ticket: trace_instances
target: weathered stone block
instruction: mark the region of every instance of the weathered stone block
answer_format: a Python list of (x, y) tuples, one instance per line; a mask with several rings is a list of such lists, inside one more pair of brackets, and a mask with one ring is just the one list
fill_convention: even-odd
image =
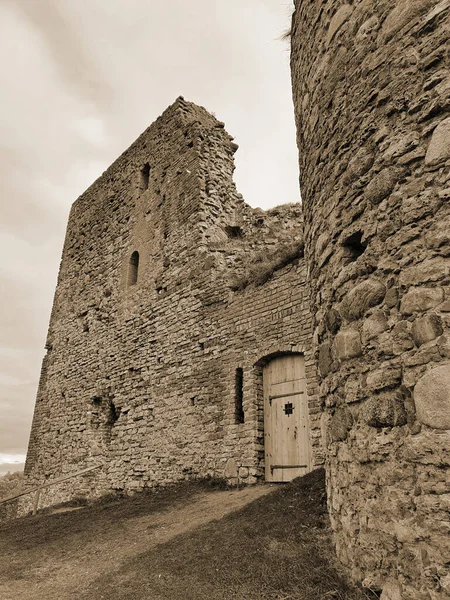
[(396, 391), (394, 392), (389, 392), (374, 396), (364, 403), (360, 417), (366, 424), (372, 427), (393, 427), (406, 425), (407, 420), (407, 416), (402, 395)]
[(359, 332), (356, 330), (348, 329), (339, 332), (335, 338), (333, 346), (334, 352), (336, 357), (341, 360), (346, 360), (360, 355), (362, 351), (361, 348), (361, 341)]
[(398, 299), (398, 290), (396, 287), (392, 287), (387, 290), (384, 301), (385, 305), (389, 308), (393, 308), (397, 305)]
[(384, 43), (390, 40), (404, 27), (409, 24), (419, 15), (433, 5), (433, 0), (399, 0), (394, 6), (393, 10), (389, 13), (383, 24), (380, 39), (382, 43)]
[(412, 287), (408, 291), (402, 299), (400, 307), (402, 314), (406, 315), (410, 315), (416, 312), (424, 312), (437, 306), (444, 300), (444, 293), (443, 289), (438, 287), (434, 288), (426, 287)]
[(379, 172), (369, 183), (366, 189), (365, 195), (370, 203), (376, 205), (392, 193), (399, 176), (398, 170), (392, 167), (388, 167)]
[(364, 44), (379, 27), (379, 21), (378, 16), (374, 15), (366, 20), (360, 27), (356, 35), (356, 40), (361, 43)]
[(349, 18), (353, 11), (353, 7), (348, 4), (343, 4), (337, 11), (331, 20), (328, 30), (326, 40), (328, 46), (335, 35), (342, 26)]
[(400, 367), (391, 366), (389, 363), (371, 372), (367, 376), (366, 385), (369, 390), (374, 391), (386, 388), (391, 388), (400, 384), (402, 375), (402, 371)]
[(330, 345), (327, 341), (320, 346), (318, 363), (319, 369), (320, 374), (324, 377), (330, 372), (331, 364), (332, 364), (331, 349)]
[(446, 300), (440, 307), (440, 311), (446, 313), (450, 312), (450, 300)]
[(344, 407), (336, 410), (330, 421), (328, 425), (328, 440), (332, 442), (344, 441), (347, 437), (348, 432), (351, 428), (353, 424), (353, 418), (351, 414), (350, 410)]
[(412, 334), (415, 344), (419, 346), (425, 343), (433, 340), (442, 334), (443, 330), (441, 320), (437, 314), (429, 314), (415, 320), (412, 326)]
[(327, 310), (325, 317), (325, 325), (327, 328), (333, 335), (337, 333), (341, 325), (341, 317), (338, 311), (334, 309)]
[(402, 589), (400, 583), (393, 579), (389, 579), (383, 587), (381, 597), (380, 595), (380, 600), (403, 600), (402, 593)]
[(444, 221), (438, 221), (431, 229), (426, 232), (424, 237), (427, 247), (433, 249), (439, 249), (441, 253), (447, 256), (450, 252), (450, 228), (448, 223), (445, 219)]
[(450, 117), (441, 122), (434, 131), (425, 157), (425, 164), (430, 165), (438, 164), (441, 162), (450, 158)]
[(239, 478), (244, 479), (248, 477), (249, 475), (249, 469), (246, 467), (240, 467), (238, 472)]
[(414, 392), (414, 398), (418, 420), (428, 426), (438, 429), (450, 429), (450, 363), (446, 363), (435, 367), (428, 371), (420, 378), (415, 387)]
[(399, 280), (400, 285), (405, 286), (415, 286), (419, 284), (434, 281), (439, 281), (449, 274), (450, 270), (450, 259), (444, 258), (431, 258), (433, 259), (426, 260), (419, 264), (406, 269), (400, 273)]
[(391, 143), (387, 150), (383, 154), (383, 159), (387, 162), (392, 162), (393, 159), (401, 157), (410, 152), (418, 146), (420, 140), (420, 136), (418, 132), (414, 131), (408, 134), (401, 134), (395, 138)]
[(382, 302), (386, 292), (385, 286), (380, 282), (374, 279), (368, 279), (356, 285), (347, 295), (341, 303), (341, 313), (343, 317), (350, 321), (356, 320), (363, 316), (368, 309)]
[(450, 335), (443, 335), (438, 339), (437, 344), (440, 355), (444, 358), (450, 358)]
[(363, 341), (367, 341), (376, 338), (380, 334), (387, 330), (388, 326), (387, 320), (384, 314), (381, 310), (377, 310), (365, 320), (363, 324), (362, 333)]
[(359, 401), (361, 398), (362, 392), (359, 380), (349, 379), (346, 381), (344, 389), (345, 399), (346, 403), (350, 404)]
[(345, 177), (346, 181), (350, 182), (354, 181), (363, 175), (372, 167), (374, 160), (374, 155), (372, 150), (364, 147), (360, 149), (354, 157), (350, 160)]

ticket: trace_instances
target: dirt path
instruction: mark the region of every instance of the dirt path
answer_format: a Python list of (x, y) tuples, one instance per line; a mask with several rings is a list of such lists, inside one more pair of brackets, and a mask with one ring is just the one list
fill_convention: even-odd
[[(82, 596), (91, 584), (103, 574), (110, 572), (117, 572), (126, 561), (177, 536), (224, 517), (274, 490), (272, 485), (248, 487), (240, 490), (204, 492), (189, 499), (184, 503), (166, 511), (120, 520), (89, 538), (84, 530), (80, 536), (72, 532), (58, 544), (46, 543), (31, 545), (28, 553), (26, 538), (20, 550), (12, 551), (9, 557), (9, 568), (6, 575), (0, 565), (0, 600), (69, 600)], [(103, 597), (100, 589), (98, 599)], [(24, 566), (24, 553), (27, 559)], [(50, 520), (56, 517), (46, 517)]]

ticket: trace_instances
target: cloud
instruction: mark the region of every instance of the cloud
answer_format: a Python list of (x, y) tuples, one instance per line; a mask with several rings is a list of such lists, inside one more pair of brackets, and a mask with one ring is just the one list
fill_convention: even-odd
[(51, 57), (62, 76), (75, 94), (80, 94), (87, 100), (91, 102), (101, 110), (106, 110), (112, 91), (105, 81), (92, 56), (86, 49), (78, 32), (65, 8), (64, 3), (59, 0), (41, 0), (37, 2), (26, 0), (9, 0), (16, 9), (20, 10), (41, 35)]

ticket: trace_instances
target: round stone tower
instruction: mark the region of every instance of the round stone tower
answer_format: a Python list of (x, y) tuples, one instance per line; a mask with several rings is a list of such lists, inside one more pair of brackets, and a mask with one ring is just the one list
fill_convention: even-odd
[(450, 79), (449, 42), (450, 1), (424, 0), (297, 0), (293, 19), (291, 64), (300, 161), (300, 181), (304, 206), (306, 247), (315, 323), (316, 359), (320, 370), (324, 441), (326, 445), (329, 504), (338, 556), (355, 578), (382, 595), (383, 600), (450, 598), (448, 515), (450, 424)]

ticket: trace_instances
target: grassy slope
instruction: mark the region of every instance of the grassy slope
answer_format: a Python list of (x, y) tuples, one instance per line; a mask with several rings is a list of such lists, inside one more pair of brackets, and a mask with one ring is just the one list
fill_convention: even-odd
[[(275, 488), (273, 492), (222, 518), (175, 537), (144, 552), (129, 557), (117, 568), (106, 572), (91, 583), (80, 599), (85, 600), (245, 600), (281, 599), (286, 600), (362, 600), (368, 598), (363, 592), (347, 585), (335, 567), (325, 503), (323, 472), (317, 471), (307, 476)], [(206, 490), (202, 484), (184, 484), (157, 492), (143, 493), (131, 498), (99, 504), (77, 512), (31, 518), (0, 526), (0, 573), (2, 578), (18, 579), (33, 567), (34, 556), (48, 554), (50, 561), (60, 553), (72, 552), (74, 557), (97, 536), (120, 535), (121, 522), (155, 512), (164, 512), (183, 503), (193, 502), (196, 496)]]

